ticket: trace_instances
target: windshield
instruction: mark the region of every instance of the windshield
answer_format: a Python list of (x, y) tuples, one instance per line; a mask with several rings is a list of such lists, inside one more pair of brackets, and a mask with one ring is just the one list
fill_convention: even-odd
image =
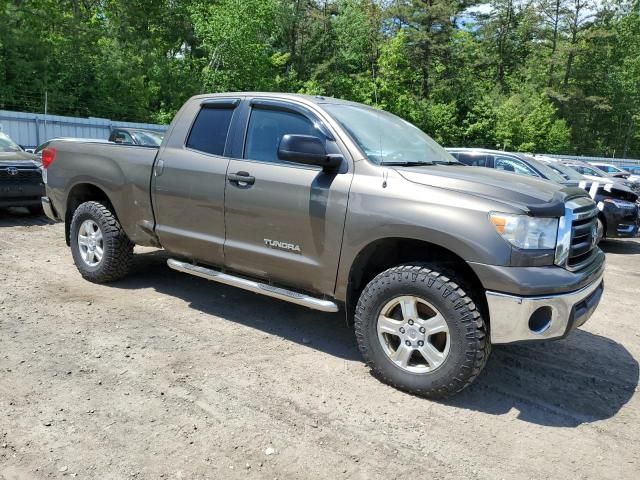
[(581, 174), (569, 167), (559, 163), (548, 162), (550, 163), (546, 163), (547, 166), (555, 171), (559, 174), (563, 176), (566, 180), (570, 180), (581, 181), (585, 179)]
[(541, 173), (543, 177), (549, 180), (553, 181), (557, 183), (564, 183), (569, 180), (546, 164), (532, 157), (526, 155), (522, 155), (529, 163)]
[(162, 142), (164, 134), (146, 131), (132, 131), (131, 133), (134, 138), (138, 144), (145, 146), (160, 146)]
[(4, 133), (0, 132), (0, 152), (18, 152), (22, 151), (19, 145), (14, 142), (11, 138)]
[(593, 176), (597, 177), (606, 178), (610, 177), (606, 173), (598, 169), (582, 165), (576, 164), (570, 164), (569, 166), (575, 170), (583, 175)]
[(593, 165), (600, 170), (610, 174), (615, 173), (629, 173), (624, 170), (620, 168), (613, 165), (605, 164), (600, 164), (594, 163)]
[(381, 165), (438, 164), (458, 164), (460, 163), (430, 137), (413, 125), (392, 114), (369, 107), (343, 104), (324, 104), (323, 106), (341, 125), (350, 135), (371, 162)]

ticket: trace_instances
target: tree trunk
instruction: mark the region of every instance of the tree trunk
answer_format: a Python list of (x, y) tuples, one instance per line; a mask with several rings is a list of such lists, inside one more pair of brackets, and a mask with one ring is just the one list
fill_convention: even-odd
[(552, 19), (553, 25), (552, 46), (550, 58), (550, 63), (548, 73), (548, 87), (551, 87), (553, 82), (553, 76), (555, 68), (555, 55), (557, 50), (557, 46), (559, 23), (561, 0), (556, 0)]

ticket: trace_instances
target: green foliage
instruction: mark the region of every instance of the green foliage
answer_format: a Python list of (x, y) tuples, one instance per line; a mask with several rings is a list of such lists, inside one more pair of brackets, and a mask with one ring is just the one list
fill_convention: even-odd
[(216, 2), (204, 2), (193, 5), (192, 18), (196, 36), (200, 41), (200, 47), (205, 55), (206, 63), (202, 71), (203, 90), (212, 92), (254, 90), (270, 90), (274, 84), (274, 77), (282, 58), (274, 55), (272, 44), (274, 35), (278, 35), (277, 26), (278, 11), (280, 6), (276, 0), (223, 0)]
[(444, 145), (496, 147), (517, 150), (640, 157), (640, 7), (638, 1), (550, 0), (494, 0), (478, 14), (467, 11), (482, 0), (283, 0), (0, 0), (0, 109), (43, 111), (46, 91), (49, 113), (106, 117), (167, 123), (187, 97), (198, 93), (237, 90), (286, 91), (346, 98), (387, 109), (416, 124)]
[(556, 153), (564, 151), (569, 147), (570, 132), (564, 121), (556, 118), (556, 109), (544, 94), (536, 95), (530, 93), (516, 94), (511, 96), (498, 108), (495, 132), (497, 142), (503, 149), (527, 152), (541, 152)]

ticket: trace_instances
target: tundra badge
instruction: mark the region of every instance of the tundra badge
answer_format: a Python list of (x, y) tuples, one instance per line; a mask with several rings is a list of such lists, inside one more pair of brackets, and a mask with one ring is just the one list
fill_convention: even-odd
[(290, 243), (282, 242), (265, 238), (264, 242), (267, 247), (272, 248), (290, 251), (296, 253), (301, 253), (300, 245)]

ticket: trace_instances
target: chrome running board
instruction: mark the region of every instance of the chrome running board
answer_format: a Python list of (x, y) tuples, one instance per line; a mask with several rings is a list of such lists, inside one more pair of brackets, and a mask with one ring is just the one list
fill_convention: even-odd
[(328, 312), (338, 312), (338, 305), (332, 301), (316, 298), (300, 293), (262, 283), (231, 275), (207, 268), (180, 261), (173, 259), (168, 259), (167, 263), (169, 267), (175, 270), (224, 284), (236, 287), (256, 293), (272, 297), (307, 307), (313, 309)]

